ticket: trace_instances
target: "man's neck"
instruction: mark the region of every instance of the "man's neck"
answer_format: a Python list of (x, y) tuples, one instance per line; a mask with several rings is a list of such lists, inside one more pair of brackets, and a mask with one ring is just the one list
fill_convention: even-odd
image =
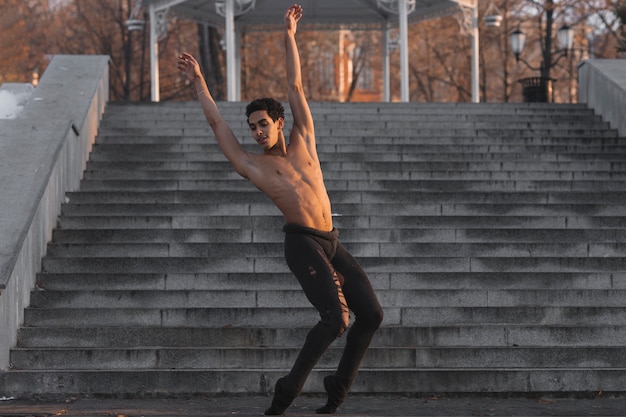
[(287, 149), (285, 141), (284, 135), (281, 133), (277, 142), (276, 145), (271, 148), (264, 151), (265, 155), (281, 156), (285, 156), (287, 152)]

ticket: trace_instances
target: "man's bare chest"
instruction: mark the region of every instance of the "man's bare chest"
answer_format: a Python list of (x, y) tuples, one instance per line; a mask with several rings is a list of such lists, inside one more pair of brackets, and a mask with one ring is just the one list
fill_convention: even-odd
[(272, 194), (279, 192), (296, 192), (301, 188), (309, 188), (321, 180), (321, 170), (319, 164), (311, 158), (290, 156), (286, 157), (275, 157), (271, 156), (263, 160), (261, 167), (259, 178), (253, 181), (258, 188), (267, 193)]

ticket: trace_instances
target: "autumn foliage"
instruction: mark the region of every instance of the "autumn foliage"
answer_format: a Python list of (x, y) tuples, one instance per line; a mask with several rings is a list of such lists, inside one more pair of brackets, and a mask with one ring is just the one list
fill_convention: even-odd
[[(134, 5), (134, 0), (0, 0), (0, 82), (35, 82), (54, 54), (99, 54), (111, 56), (111, 100), (116, 101), (150, 101), (150, 68), (147, 24), (143, 31), (129, 32), (125, 24)], [(548, 7), (554, 8), (555, 24), (567, 23), (575, 29), (575, 48), (565, 56), (559, 56), (550, 73), (555, 80), (555, 102), (575, 102), (577, 94), (577, 64), (586, 58), (615, 58), (625, 56), (624, 27), (626, 4), (621, 0), (495, 0), (494, 4), (504, 17), (501, 27), (488, 27), (480, 21), (480, 101), (503, 102), (523, 100), (519, 79), (537, 75), (542, 56), (541, 45), (546, 32), (544, 17)], [(304, 85), (311, 100), (353, 101), (382, 101), (382, 44), (380, 31), (308, 30), (298, 33), (302, 57)], [(409, 26), (409, 59), (410, 101), (471, 101), (470, 38), (461, 30), (457, 15), (414, 23)], [(191, 52), (201, 60), (209, 86), (217, 100), (225, 99), (225, 53), (220, 45), (221, 29), (206, 26), (171, 15), (165, 32), (159, 42), (160, 100), (193, 100), (193, 91), (185, 85), (185, 80), (175, 69), (175, 57), (183, 50)], [(246, 32), (241, 37), (242, 57), (242, 101), (263, 95), (285, 99), (282, 38), (280, 32)], [(508, 36), (516, 27), (522, 27), (528, 38), (523, 58), (529, 65), (517, 62), (510, 50)], [(391, 99), (399, 99), (399, 54), (397, 50), (390, 55), (390, 71)], [(480, 17), (492, 2), (480, 1)]]

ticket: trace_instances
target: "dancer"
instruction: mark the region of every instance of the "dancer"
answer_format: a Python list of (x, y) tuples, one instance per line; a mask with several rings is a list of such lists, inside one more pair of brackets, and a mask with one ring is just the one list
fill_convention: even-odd
[(285, 256), (288, 266), (298, 280), (307, 298), (320, 314), (320, 320), (309, 332), (302, 348), (290, 372), (277, 380), (271, 405), (265, 412), (266, 415), (281, 415), (300, 393), (309, 374), (322, 355), (334, 340), (342, 335), (349, 324), (349, 310), (354, 313), (355, 319), (348, 333), (345, 347), (336, 372), (324, 378), (324, 386), (328, 394), (327, 403), (316, 411), (320, 414), (333, 414), (344, 400), (357, 374), (360, 363), (383, 319), (383, 312), (367, 276), (359, 264), (340, 242), (331, 218), (331, 205), (323, 179), (321, 168), (317, 153), (313, 119), (302, 86), (300, 59), (295, 38), (298, 23), (302, 17), (302, 6), (292, 4), (284, 15), (284, 35), (288, 84), (288, 100), (294, 118), (288, 145), (283, 132), (284, 123), (284, 107), (277, 101), (270, 98), (255, 99), (246, 108), (246, 115), (252, 136), (264, 151), (259, 154), (245, 151), (221, 115), (208, 89), (197, 62), (189, 53), (183, 53), (178, 60), (178, 67), (194, 85), (205, 116), (213, 131), (221, 150), (237, 172), (250, 181), (270, 198), (282, 213), (285, 221)]

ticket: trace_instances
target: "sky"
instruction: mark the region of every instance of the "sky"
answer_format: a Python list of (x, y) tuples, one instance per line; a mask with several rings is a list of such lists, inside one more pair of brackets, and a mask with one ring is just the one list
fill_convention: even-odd
[(14, 119), (22, 108), (23, 106), (18, 105), (18, 99), (12, 92), (0, 90), (0, 119)]
[[(35, 89), (34, 85), (27, 83), (8, 83), (0, 85), (0, 119), (15, 119), (19, 113), (30, 99)], [(32, 100), (37, 100), (36, 98)]]

